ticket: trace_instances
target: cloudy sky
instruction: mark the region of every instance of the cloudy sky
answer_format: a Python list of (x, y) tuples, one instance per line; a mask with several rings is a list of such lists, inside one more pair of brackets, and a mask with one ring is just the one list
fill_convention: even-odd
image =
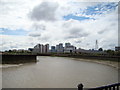
[(115, 45), (116, 47), (118, 43), (118, 1), (113, 0), (110, 2), (104, 2), (103, 0), (100, 2), (94, 0), (94, 1), (89, 2), (86, 0), (80, 0), (82, 1), (76, 0), (63, 0), (65, 1), (57, 0), (5, 0), (0, 0), (0, 35), (1, 39), (0, 46), (0, 50), (19, 49), (27, 49), (33, 47), (37, 44), (39, 43), (44, 44), (49, 43), (51, 47), (51, 45), (55, 45), (59, 43), (63, 43), (69, 42), (74, 45), (80, 48), (88, 49), (92, 49), (95, 48), (95, 40), (98, 40), (98, 45), (104, 49), (114, 49)]

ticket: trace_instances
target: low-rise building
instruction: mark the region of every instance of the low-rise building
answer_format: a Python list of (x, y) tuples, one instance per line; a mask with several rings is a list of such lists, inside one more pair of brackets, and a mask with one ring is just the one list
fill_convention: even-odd
[(92, 49), (93, 50), (87, 50), (79, 48), (79, 49), (76, 50), (77, 53), (88, 53), (95, 54), (93, 53), (100, 54), (107, 54), (103, 51), (100, 51)]
[(115, 51), (120, 51), (120, 46), (116, 46), (118, 47), (115, 47)]

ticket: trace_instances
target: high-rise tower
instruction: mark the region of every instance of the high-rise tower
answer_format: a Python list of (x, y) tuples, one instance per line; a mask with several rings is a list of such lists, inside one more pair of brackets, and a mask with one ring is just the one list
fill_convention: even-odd
[(96, 39), (95, 46), (95, 50), (98, 50), (98, 41)]

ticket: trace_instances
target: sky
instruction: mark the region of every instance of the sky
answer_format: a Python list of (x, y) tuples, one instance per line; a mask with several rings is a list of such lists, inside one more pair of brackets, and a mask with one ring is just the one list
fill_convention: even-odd
[(95, 41), (98, 40), (98, 44), (99, 48), (108, 49), (114, 49), (116, 45), (117, 47), (118, 45), (118, 0), (101, 0), (101, 2), (97, 0), (63, 0), (65, 1), (59, 0), (8, 0), (0, 0), (0, 40), (0, 50), (5, 51), (3, 50), (18, 49), (25, 49), (32, 48), (37, 44), (45, 44), (49, 43), (51, 45), (49, 46), (55, 45), (61, 43), (66, 44), (64, 43), (70, 42), (70, 43), (78, 48), (87, 49), (94, 49), (95, 47)]

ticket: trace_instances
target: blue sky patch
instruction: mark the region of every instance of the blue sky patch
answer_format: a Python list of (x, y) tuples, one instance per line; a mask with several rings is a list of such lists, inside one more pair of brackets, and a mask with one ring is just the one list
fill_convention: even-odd
[(115, 2), (109, 3), (103, 2), (105, 3), (100, 3), (94, 6), (90, 6), (86, 8), (88, 9), (82, 9), (80, 8), (78, 12), (77, 10), (77, 12), (73, 14), (69, 14), (65, 16), (63, 16), (63, 19), (66, 20), (72, 19), (82, 21), (83, 20), (90, 19), (95, 20), (95, 18), (91, 18), (88, 16), (89, 17), (83, 16), (77, 16), (76, 14), (90, 15), (98, 15), (102, 14), (107, 13), (116, 9), (118, 5), (118, 3), (113, 3)]
[(87, 15), (94, 15), (99, 14), (97, 15), (102, 14), (106, 12), (109, 12), (115, 10), (118, 5), (118, 3), (102, 3), (95, 5), (96, 6), (87, 7), (86, 11), (85, 9), (83, 13)]
[(13, 30), (6, 28), (0, 28), (0, 34), (5, 35), (26, 35), (27, 33), (28, 32), (22, 29)]
[(70, 14), (68, 15), (63, 17), (65, 21), (66, 20), (72, 19), (81, 21), (84, 20), (89, 19), (93, 19), (94, 21), (94, 18), (87, 17), (81, 16), (76, 16), (72, 14)]

